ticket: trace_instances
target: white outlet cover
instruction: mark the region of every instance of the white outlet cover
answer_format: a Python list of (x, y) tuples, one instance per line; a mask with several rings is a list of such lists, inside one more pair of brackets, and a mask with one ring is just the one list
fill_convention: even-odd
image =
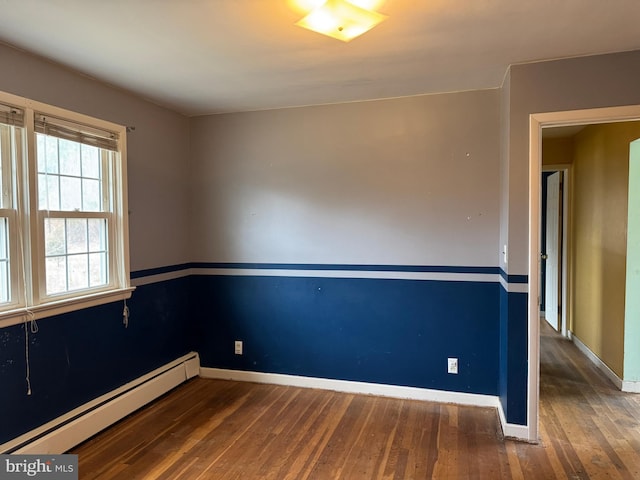
[(448, 373), (453, 374), (457, 374), (458, 372), (458, 359), (456, 358), (450, 358), (452, 357), (448, 358)]

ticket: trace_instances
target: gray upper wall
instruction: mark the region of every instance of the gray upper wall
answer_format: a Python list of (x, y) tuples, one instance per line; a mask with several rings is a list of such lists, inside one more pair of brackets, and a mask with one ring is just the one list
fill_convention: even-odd
[(529, 123), (531, 114), (640, 104), (640, 51), (611, 54), (511, 66), (510, 77), (508, 132), (508, 158), (504, 159), (503, 170), (508, 169), (508, 242), (510, 247), (509, 274), (526, 274), (528, 270), (528, 250), (529, 236), (528, 213), (529, 170)]
[(509, 274), (528, 273), (528, 180), (529, 117), (530, 113), (640, 104), (640, 51), (511, 66), (503, 91), (466, 92), (357, 103), (224, 115), (191, 119), (22, 51), (0, 44), (0, 61), (5, 67), (0, 78), (0, 90), (137, 128), (128, 138), (131, 268), (137, 270), (192, 261), (243, 261), (481, 265), (502, 265), (499, 253), (502, 244), (510, 244)]
[(193, 258), (197, 261), (356, 264), (497, 266), (499, 225), (499, 90), (487, 90), (461, 93), (421, 96), (389, 100), (198, 117), (191, 120), (192, 148), (191, 206)]
[(189, 261), (187, 200), (188, 196), (189, 120), (185, 117), (55, 64), (0, 43), (0, 63), (3, 67), (0, 77), (0, 90), (127, 126), (135, 126), (135, 131), (129, 134), (127, 139), (128, 157), (128, 193), (130, 216), (130, 262), (132, 271)]
[(501, 207), (500, 214), (500, 235), (499, 249), (501, 253), (499, 256), (499, 265), (506, 273), (508, 270), (508, 259), (509, 251), (504, 248), (508, 245), (509, 235), (508, 229), (509, 223), (509, 171), (507, 159), (509, 158), (510, 139), (509, 138), (510, 106), (511, 76), (508, 74), (505, 78), (500, 94), (500, 155), (501, 159), (500, 176), (500, 203)]

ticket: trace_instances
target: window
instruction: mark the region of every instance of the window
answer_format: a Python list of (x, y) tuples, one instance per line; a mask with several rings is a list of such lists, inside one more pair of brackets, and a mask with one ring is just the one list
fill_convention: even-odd
[(17, 178), (16, 174), (18, 158), (23, 157), (24, 147), (24, 111), (18, 108), (0, 104), (0, 186), (2, 190), (0, 197), (0, 309), (10, 309), (24, 302), (23, 292), (17, 287), (19, 272), (18, 247), (20, 231), (17, 212), (16, 183)]
[(128, 242), (126, 215), (126, 159), (124, 142), (126, 131), (124, 127), (6, 94), (0, 94), (0, 233), (0, 325), (15, 323), (26, 315), (42, 317), (129, 297)]

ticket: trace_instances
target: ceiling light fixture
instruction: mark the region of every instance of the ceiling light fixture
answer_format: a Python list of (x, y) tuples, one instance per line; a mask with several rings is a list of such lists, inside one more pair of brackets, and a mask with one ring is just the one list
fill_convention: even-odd
[(374, 11), (365, 9), (346, 0), (326, 0), (323, 4), (315, 8), (307, 15), (295, 24), (299, 26), (331, 37), (342, 41), (347, 42), (371, 29), (387, 18), (387, 16)]

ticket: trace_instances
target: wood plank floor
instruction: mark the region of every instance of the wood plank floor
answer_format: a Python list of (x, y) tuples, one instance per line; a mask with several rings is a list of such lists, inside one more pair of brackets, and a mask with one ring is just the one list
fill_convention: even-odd
[(640, 395), (622, 394), (568, 342), (544, 327), (541, 339), (541, 443), (534, 445), (502, 439), (495, 410), (277, 386), (213, 380), (194, 379), (76, 448), (71, 453), (79, 454), (80, 479), (318, 479), (322, 480), (421, 479), (640, 479)]
[[(558, 334), (543, 320), (541, 324), (540, 393), (540, 428), (541, 446), (547, 453), (542, 464), (533, 468), (546, 472), (544, 478), (599, 479), (640, 479), (640, 394), (623, 393), (616, 388), (601, 371), (580, 352), (573, 343)], [(556, 472), (554, 478), (550, 472)]]

